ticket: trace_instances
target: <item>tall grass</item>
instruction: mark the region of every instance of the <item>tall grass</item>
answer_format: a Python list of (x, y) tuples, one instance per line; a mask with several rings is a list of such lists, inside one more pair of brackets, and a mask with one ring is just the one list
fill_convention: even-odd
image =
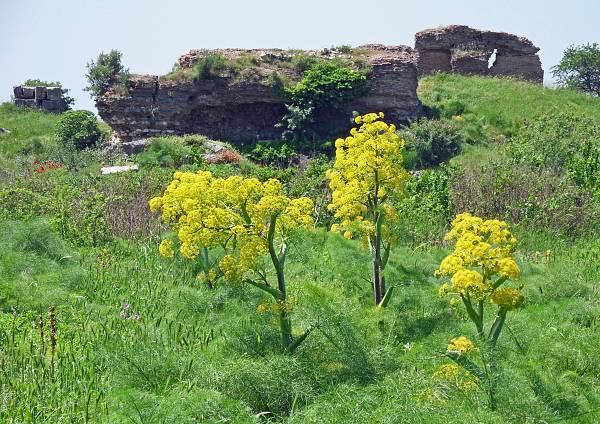
[[(480, 391), (461, 391), (431, 379), (450, 337), (475, 335), (466, 316), (438, 298), (434, 270), (447, 252), (441, 239), (445, 212), (428, 215), (427, 206), (407, 215), (398, 228), (399, 244), (389, 259), (386, 278), (396, 292), (387, 309), (372, 309), (367, 253), (357, 243), (319, 229), (299, 236), (287, 261), (289, 292), (296, 298), (295, 323), (298, 329), (315, 328), (293, 357), (281, 354), (276, 325), (268, 314), (259, 315), (255, 308), (265, 299), (254, 289), (219, 283), (213, 290), (196, 280), (193, 263), (159, 257), (157, 250), (158, 234), (162, 229), (145, 210), (145, 197), (160, 190), (171, 170), (157, 170), (128, 177), (88, 178), (69, 170), (69, 184), (91, 186), (112, 198), (104, 211), (112, 236), (99, 246), (79, 246), (62, 237), (46, 218), (32, 212), (10, 220), (10, 206), (0, 225), (0, 423), (196, 423), (253, 423), (278, 422), (301, 423), (465, 423), (550, 422), (595, 423), (600, 420), (600, 344), (600, 241), (584, 228), (576, 234), (547, 233), (538, 225), (516, 225), (519, 244), (516, 254), (521, 269), (526, 301), (523, 309), (514, 313), (498, 344), (500, 376), (497, 411), (488, 411)], [(482, 118), (495, 131), (505, 131), (522, 117), (570, 98), (592, 115), (595, 100), (513, 81), (436, 75), (422, 80), (423, 97), (439, 93), (438, 105), (460, 97), (476, 119)], [(17, 142), (37, 134), (43, 137), (46, 115), (36, 115), (31, 125), (15, 110), (3, 105), (0, 126), (13, 121)], [(496, 147), (492, 144), (466, 152), (463, 162), (493, 157)], [(529, 95), (537, 107), (505, 96)], [(433, 193), (427, 204), (439, 210), (439, 198)], [(222, 168), (221, 172), (243, 172), (235, 167)], [(15, 152), (0, 151), (3, 161)], [(507, 185), (519, 200), (517, 186)], [(31, 154), (19, 153), (31, 162)]]

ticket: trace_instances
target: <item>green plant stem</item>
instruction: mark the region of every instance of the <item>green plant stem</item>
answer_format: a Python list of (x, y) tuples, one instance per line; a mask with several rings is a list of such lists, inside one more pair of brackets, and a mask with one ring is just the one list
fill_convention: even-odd
[(373, 205), (375, 228), (375, 234), (372, 248), (373, 252), (373, 285), (375, 304), (376, 306), (380, 304), (383, 296), (383, 289), (381, 279), (381, 227), (383, 219), (383, 215), (378, 211), (379, 197), (379, 181), (377, 168), (374, 173), (375, 179), (373, 198)]
[(467, 312), (469, 316), (476, 326), (478, 334), (481, 338), (485, 338), (483, 327), (483, 304), (481, 301), (478, 306), (479, 310), (480, 308), (481, 313), (479, 314), (475, 311), (471, 302), (470, 298), (462, 295), (461, 294), (461, 298), (466, 308)]
[(501, 307), (499, 310), (494, 322), (490, 330), (489, 337), (489, 341), (491, 348), (495, 348), (497, 341), (505, 323), (507, 311)]
[(270, 257), (273, 264), (276, 270), (277, 280), (277, 289), (279, 293), (279, 297), (277, 298), (282, 304), (279, 311), (279, 320), (282, 344), (284, 350), (288, 351), (293, 344), (292, 329), (291, 321), (289, 315), (286, 302), (287, 298), (285, 277), (284, 272), (284, 267), (286, 252), (286, 248), (284, 244), (279, 255), (276, 252), (274, 244), (274, 238), (276, 225), (278, 214), (271, 215), (271, 217), (267, 239)]

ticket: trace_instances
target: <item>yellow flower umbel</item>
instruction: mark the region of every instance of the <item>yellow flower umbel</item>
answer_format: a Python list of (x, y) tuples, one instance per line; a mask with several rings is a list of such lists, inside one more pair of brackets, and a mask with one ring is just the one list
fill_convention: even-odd
[(447, 352), (454, 352), (460, 355), (468, 355), (474, 352), (478, 352), (478, 349), (471, 340), (464, 336), (459, 336), (461, 337), (451, 339), (451, 340), (447, 348)]
[[(468, 315), (475, 324), (479, 335), (484, 338), (488, 338), (490, 343), (494, 346), (502, 329), (507, 311), (514, 310), (522, 305), (524, 298), (519, 289), (501, 286), (511, 280), (519, 278), (520, 270), (513, 257), (517, 241), (509, 230), (505, 222), (497, 220), (485, 220), (467, 213), (463, 213), (456, 216), (445, 239), (455, 241), (455, 250), (443, 260), (435, 274), (439, 277), (446, 277), (450, 280), (439, 288), (439, 295), (443, 297), (449, 294), (459, 299), (465, 305)], [(484, 305), (490, 302), (495, 303), (498, 307), (496, 319), (492, 325), (489, 334), (484, 334)]]
[[(191, 260), (197, 260), (203, 273), (198, 278), (211, 284), (221, 277), (233, 282), (246, 282), (267, 292), (280, 304), (288, 304), (284, 273), (284, 264), (290, 236), (297, 228), (313, 226), (312, 214), (314, 206), (311, 200), (305, 197), (291, 199), (285, 196), (283, 186), (278, 180), (272, 179), (262, 182), (255, 178), (244, 178), (238, 175), (225, 178), (215, 178), (210, 172), (203, 171), (196, 173), (175, 171), (173, 180), (166, 189), (162, 197), (153, 198), (149, 203), (152, 211), (161, 210), (164, 222), (172, 225), (178, 236), (180, 255)], [(293, 344), (289, 315), (291, 308), (278, 309), (283, 345), (286, 350), (293, 349)], [(269, 257), (275, 270), (277, 284), (270, 284), (262, 258)], [(173, 241), (165, 240), (160, 244), (160, 252), (163, 256), (172, 257), (174, 253)], [(224, 253), (221, 257), (211, 260), (208, 252), (215, 252), (215, 248)]]
[[(486, 382), (490, 406), (492, 410), (496, 408), (495, 385), (497, 380), (494, 349), (505, 322), (507, 313), (520, 307), (524, 301), (524, 297), (520, 289), (500, 286), (519, 277), (520, 270), (514, 259), (514, 253), (517, 241), (508, 228), (505, 222), (497, 220), (485, 220), (467, 213), (463, 213), (456, 216), (445, 239), (456, 242), (454, 251), (443, 259), (435, 273), (436, 277), (445, 277), (448, 281), (441, 286), (438, 292), (441, 298), (451, 294), (451, 303), (459, 302), (463, 304), (470, 319), (474, 322), (479, 336), (484, 344), (480, 351), (470, 339), (464, 336), (452, 338), (444, 355), (452, 360), (455, 364), (445, 364), (437, 376), (445, 376), (455, 380), (460, 370), (478, 378), (478, 382)], [(491, 303), (497, 305), (497, 312), (488, 332), (484, 331), (485, 305)], [(479, 352), (481, 366), (472, 356), (474, 352)], [(466, 384), (473, 387), (477, 386), (477, 380), (469, 380)]]
[(397, 219), (397, 214), (392, 205), (404, 192), (404, 184), (408, 177), (403, 167), (403, 155), (404, 141), (397, 136), (395, 126), (385, 123), (383, 113), (370, 113), (363, 116), (358, 116), (354, 121), (361, 127), (352, 129), (348, 138), (335, 140), (336, 158), (334, 166), (326, 174), (332, 194), (332, 203), (328, 206), (340, 223), (332, 225), (332, 231), (341, 232), (346, 238), (361, 237), (364, 246), (369, 246), (373, 255), (373, 280), (375, 304), (380, 305), (386, 292), (383, 274), (389, 254), (392, 236), (387, 225)]

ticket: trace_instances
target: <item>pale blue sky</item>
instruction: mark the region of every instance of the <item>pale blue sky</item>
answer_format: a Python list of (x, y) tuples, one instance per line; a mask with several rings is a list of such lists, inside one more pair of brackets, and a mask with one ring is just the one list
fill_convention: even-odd
[(9, 100), (13, 86), (29, 78), (62, 81), (76, 99), (76, 108), (95, 110), (88, 93), (84, 92), (86, 63), (100, 53), (114, 48), (123, 51), (124, 64), (134, 73), (164, 74), (169, 71), (178, 57), (192, 48), (243, 47), (318, 48), (344, 44), (357, 45), (366, 43), (405, 44), (412, 46), (414, 33), (423, 29), (449, 24), (466, 24), (477, 28), (505, 31), (529, 37), (539, 48), (546, 77), (550, 83), (549, 68), (559, 61), (565, 48), (572, 44), (600, 41), (600, 0), (465, 0), (390, 1), (318, 0), (289, 1), (279, 0), (252, 1), (218, 0), (0, 0), (0, 101)]

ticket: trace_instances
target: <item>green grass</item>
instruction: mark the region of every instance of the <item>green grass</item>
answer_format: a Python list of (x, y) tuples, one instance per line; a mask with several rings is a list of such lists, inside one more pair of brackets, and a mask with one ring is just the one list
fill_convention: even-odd
[(2, 159), (13, 159), (19, 154), (39, 154), (43, 152), (45, 148), (54, 144), (54, 130), (60, 115), (40, 111), (33, 109), (26, 109), (18, 107), (10, 103), (4, 103), (0, 105), (0, 127), (8, 129), (11, 133), (9, 134), (0, 134), (0, 152)]
[(457, 109), (457, 103), (466, 108), (465, 116), (471, 115), (483, 120), (485, 124), (502, 133), (512, 134), (515, 128), (525, 120), (547, 112), (561, 110), (584, 113), (596, 119), (600, 119), (600, 99), (590, 96), (581, 94), (573, 90), (548, 88), (538, 85), (506, 78), (494, 78), (474, 76), (464, 76), (453, 74), (439, 74), (422, 78), (419, 82), (418, 95), (425, 106), (432, 108), (439, 108), (443, 114), (445, 110), (451, 111)]
[[(24, 177), (32, 191), (50, 194), (61, 184), (80, 187), (88, 196), (102, 190), (116, 198), (105, 211), (112, 234), (121, 235), (94, 247), (78, 245), (76, 237), (61, 236), (52, 217), (29, 213), (10, 219), (10, 207), (0, 223), (0, 422), (31, 423), (262, 423), (271, 422), (294, 423), (515, 423), (532, 422), (597, 423), (600, 419), (600, 290), (600, 242), (592, 234), (560, 238), (539, 229), (513, 227), (519, 240), (516, 256), (521, 269), (526, 302), (521, 310), (510, 314), (498, 346), (500, 372), (497, 411), (489, 411), (483, 391), (459, 391), (432, 379), (449, 339), (463, 334), (476, 339), (474, 328), (462, 309), (454, 309), (436, 295), (440, 284), (432, 274), (448, 250), (440, 240), (430, 240), (438, 229), (427, 228), (426, 211), (417, 228), (409, 218), (398, 229), (400, 242), (393, 250), (386, 270), (388, 283), (395, 286), (395, 294), (386, 310), (373, 309), (368, 254), (355, 242), (319, 229), (300, 235), (290, 249), (286, 269), (290, 294), (297, 299), (292, 318), (295, 335), (312, 325), (317, 326), (293, 356), (281, 353), (277, 325), (272, 316), (257, 314), (256, 307), (267, 298), (252, 286), (220, 282), (213, 290), (196, 280), (192, 263), (181, 259), (169, 260), (158, 256), (158, 227), (147, 216), (146, 202), (169, 177), (170, 170), (156, 168), (130, 176), (99, 177), (93, 156), (89, 166), (77, 171), (62, 169), (62, 174)], [(505, 134), (522, 119), (552, 107), (577, 107), (598, 118), (597, 100), (562, 90), (554, 91), (514, 81), (436, 75), (422, 80), (421, 93), (429, 106), (460, 100), (468, 106), (469, 119), (484, 121), (486, 134)], [(0, 126), (11, 128), (10, 140), (22, 145), (32, 137), (42, 137), (42, 152), (52, 152), (51, 134), (54, 116), (0, 106)], [(455, 163), (482, 163), (497, 154), (497, 143), (487, 143), (465, 150)], [(0, 169), (17, 160), (31, 164), (37, 154), (7, 147), (5, 135), (0, 153)], [(56, 307), (56, 352), (51, 352), (48, 307)], [(63, 206), (75, 216), (86, 212), (76, 200)], [(244, 171), (231, 165), (218, 168), (224, 174)], [(523, 95), (538, 105), (504, 97)], [(43, 340), (39, 326), (40, 316), (44, 322)]]

